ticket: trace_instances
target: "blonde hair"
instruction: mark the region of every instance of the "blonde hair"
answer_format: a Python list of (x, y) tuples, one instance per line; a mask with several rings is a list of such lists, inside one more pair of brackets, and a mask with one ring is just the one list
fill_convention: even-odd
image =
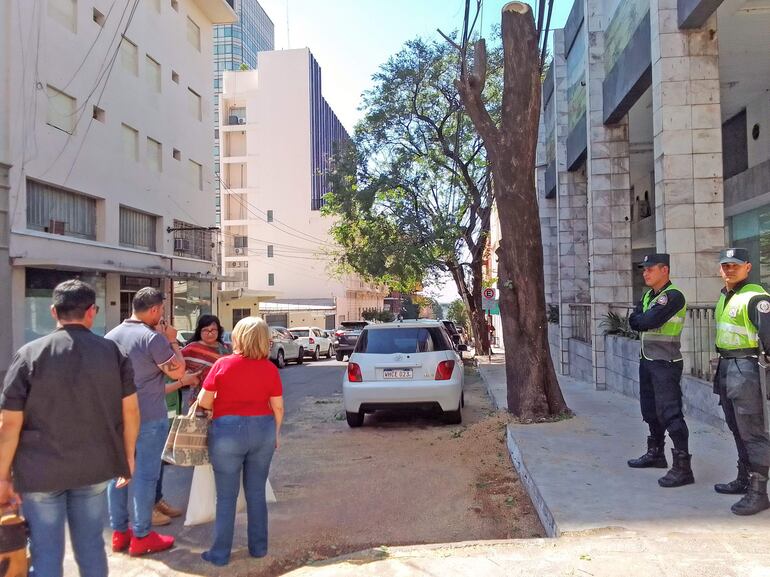
[(232, 332), (232, 337), (233, 351), (248, 358), (257, 359), (263, 359), (268, 357), (270, 352), (270, 330), (267, 324), (262, 318), (250, 316), (242, 319), (237, 323)]

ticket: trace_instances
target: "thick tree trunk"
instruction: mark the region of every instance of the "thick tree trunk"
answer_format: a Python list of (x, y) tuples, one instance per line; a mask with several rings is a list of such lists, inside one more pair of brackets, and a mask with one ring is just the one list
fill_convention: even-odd
[(550, 353), (545, 305), (542, 244), (534, 177), (535, 156), (540, 109), (540, 67), (537, 35), (530, 6), (519, 2), (510, 2), (503, 7), (502, 28), (504, 56), (504, 81), (501, 127), (496, 126), (485, 106), (482, 95), (486, 73), (486, 52), (483, 39), (477, 43), (473, 71), (463, 75), (458, 84), (462, 100), (476, 128), (484, 140), (495, 183), (495, 196), (503, 236), (498, 251), (500, 305), (506, 351), (506, 369), (509, 411), (520, 417), (529, 418), (563, 413), (568, 411), (556, 377)]

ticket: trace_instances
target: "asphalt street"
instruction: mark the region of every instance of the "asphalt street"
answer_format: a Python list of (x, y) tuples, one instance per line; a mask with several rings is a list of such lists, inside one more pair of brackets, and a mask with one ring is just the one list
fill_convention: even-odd
[(289, 364), (280, 371), (283, 387), (286, 412), (285, 419), (287, 428), (291, 426), (292, 413), (296, 411), (304, 398), (308, 396), (321, 398), (330, 397), (334, 394), (342, 392), (342, 378), (347, 366), (347, 362), (338, 362), (334, 358), (315, 361), (306, 360), (302, 365)]

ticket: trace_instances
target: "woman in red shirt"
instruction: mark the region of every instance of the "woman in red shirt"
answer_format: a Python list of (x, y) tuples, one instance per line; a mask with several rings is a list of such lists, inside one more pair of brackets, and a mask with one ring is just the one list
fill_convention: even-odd
[(263, 318), (247, 317), (237, 323), (232, 333), (234, 354), (217, 359), (206, 378), (199, 399), (199, 406), (213, 411), (213, 419), (209, 433), (209, 457), (214, 470), (216, 490), (216, 514), (213, 545), (201, 555), (203, 559), (221, 567), (229, 563), (233, 537), (237, 498), (242, 474), (247, 507), (248, 549), (252, 557), (265, 557), (268, 546), (268, 525), (265, 489), (272, 456), (279, 443), (279, 434), (284, 412), (281, 381), (278, 370), (268, 358), (270, 347), (270, 331)]

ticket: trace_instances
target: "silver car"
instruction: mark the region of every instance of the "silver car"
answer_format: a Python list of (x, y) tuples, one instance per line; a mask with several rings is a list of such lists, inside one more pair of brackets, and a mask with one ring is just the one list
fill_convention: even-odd
[(303, 363), (304, 349), (297, 341), (297, 337), (284, 327), (275, 326), (271, 327), (271, 339), (272, 343), (269, 358), (277, 365), (279, 369), (284, 367), (288, 361), (294, 361), (298, 365)]

